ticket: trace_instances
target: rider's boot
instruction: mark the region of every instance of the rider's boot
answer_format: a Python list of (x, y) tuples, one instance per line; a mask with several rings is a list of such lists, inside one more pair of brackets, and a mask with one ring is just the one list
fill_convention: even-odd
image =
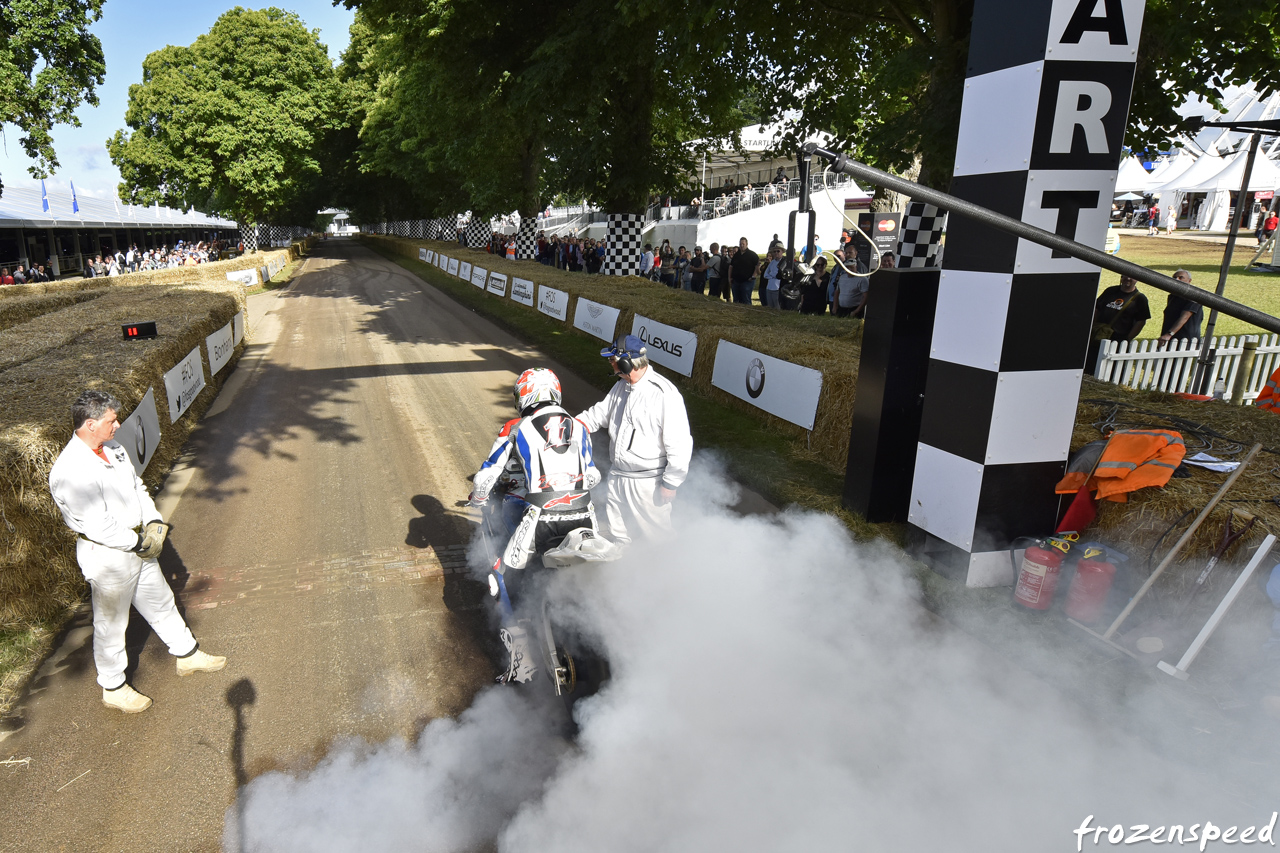
[(527, 630), (522, 624), (500, 629), (500, 637), (510, 656), (510, 662), (507, 670), (496, 679), (500, 683), (526, 683), (532, 680), (537, 671)]

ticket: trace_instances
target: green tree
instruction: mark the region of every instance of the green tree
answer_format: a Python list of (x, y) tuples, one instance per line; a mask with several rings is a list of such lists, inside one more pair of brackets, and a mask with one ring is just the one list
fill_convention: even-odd
[(96, 87), (104, 82), (105, 64), (100, 40), (87, 29), (101, 18), (103, 0), (8, 0), (0, 3), (0, 125), (11, 122), (21, 130), (20, 145), (35, 164), (29, 169), (33, 177), (42, 178), (52, 174), (59, 166), (52, 140), (52, 127), (56, 124), (81, 125), (74, 112), (82, 102), (97, 106)]
[(309, 30), (296, 14), (273, 8), (252, 11), (237, 7), (223, 14), (209, 31), (188, 47), (168, 46), (145, 57), (142, 83), (130, 86), (130, 100), (125, 119), (132, 132), (118, 131), (106, 145), (122, 176), (120, 195), (126, 201), (212, 209), (249, 223), (310, 222), (329, 194), (323, 178), (326, 147), (342, 126), (341, 89), (317, 30)]

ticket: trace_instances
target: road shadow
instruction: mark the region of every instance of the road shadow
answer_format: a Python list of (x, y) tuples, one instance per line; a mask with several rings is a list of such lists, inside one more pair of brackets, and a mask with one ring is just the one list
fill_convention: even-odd
[(248, 707), (256, 703), (257, 695), (253, 682), (246, 678), (240, 678), (225, 691), (224, 698), (233, 713), (233, 730), (228, 754), (236, 787), (236, 800), (229, 818), (234, 821), (231, 845), (225, 849), (230, 853), (238, 853), (245, 849), (244, 824), (244, 799), (241, 795), (243, 787), (248, 783), (249, 779), (245, 763), (245, 744), (248, 728), (246, 716)]

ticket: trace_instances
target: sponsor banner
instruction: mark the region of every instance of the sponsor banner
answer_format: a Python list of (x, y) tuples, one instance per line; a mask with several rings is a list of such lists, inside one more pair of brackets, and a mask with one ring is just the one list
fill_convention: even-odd
[(448, 257), (441, 255), (437, 254), (436, 259), (436, 266), (443, 270), (447, 270)]
[(433, 263), (436, 257), (436, 253), (432, 250), (428, 250), (426, 254), (426, 263)]
[(458, 277), (459, 277), (465, 281), (470, 281), (471, 277), (472, 265), (468, 262), (461, 262), (461, 263), (457, 272)]
[(507, 275), (496, 272), (492, 272), (488, 281), (487, 290), (491, 293), (500, 296), (505, 296), (507, 283)]
[(226, 277), (228, 281), (236, 281), (241, 283), (247, 287), (252, 287), (258, 285), (258, 271), (255, 269), (249, 269), (226, 273)]
[(567, 313), (568, 293), (542, 285), (538, 285), (538, 310), (543, 313), (562, 321), (566, 319)]
[(153, 388), (149, 388), (147, 393), (131, 415), (121, 423), (114, 437), (127, 453), (138, 475), (142, 474), (153, 455), (160, 441), (161, 435)]
[(513, 277), (512, 284), (511, 299), (521, 304), (532, 307), (534, 304), (534, 283), (528, 280), (517, 277)]
[(447, 261), (448, 265), (447, 268), (447, 272), (451, 275), (457, 276), (459, 273), (459, 261), (455, 258), (448, 258)]
[(232, 318), (233, 338), (233, 345), (238, 346), (244, 338), (244, 329), (245, 319), (244, 312), (240, 311)]
[(419, 252), (419, 260), (423, 262), (429, 262), (429, 254), (427, 249), (420, 247)]
[(605, 341), (610, 343), (614, 340), (616, 327), (620, 312), (617, 308), (597, 303), (579, 296), (576, 306), (573, 325), (577, 328)]
[(632, 334), (640, 338), (646, 344), (648, 360), (669, 368), (685, 376), (691, 376), (697, 347), (697, 338), (695, 334), (679, 328), (660, 323), (638, 314), (633, 317)]
[(897, 251), (899, 229), (902, 214), (897, 212), (889, 213), (868, 213), (858, 214), (858, 227), (866, 234), (870, 236), (876, 247), (878, 255), (882, 256), (887, 252), (892, 253)]
[(170, 405), (171, 422), (175, 422), (187, 411), (197, 395), (205, 386), (203, 365), (198, 345), (181, 361), (163, 376)]
[(258, 268), (258, 272), (264, 284), (270, 281), (271, 275), (267, 267), (263, 265), (263, 267)]
[(229, 361), (235, 346), (233, 330), (230, 323), (206, 337), (206, 345), (211, 377), (216, 375)]
[(717, 387), (771, 414), (810, 430), (813, 428), (822, 385), (821, 372), (757, 352), (721, 339), (718, 343), (713, 370), (712, 384)]
[(478, 267), (473, 267), (470, 276), (470, 280), (472, 284), (480, 288), (485, 288), (488, 276), (488, 270)]

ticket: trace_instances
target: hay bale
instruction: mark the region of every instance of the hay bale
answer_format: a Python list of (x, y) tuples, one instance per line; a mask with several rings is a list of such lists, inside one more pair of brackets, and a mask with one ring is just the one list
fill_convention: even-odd
[[(1280, 417), (1252, 406), (1236, 407), (1217, 402), (1190, 401), (1162, 392), (1136, 391), (1085, 377), (1072, 440), (1072, 451), (1102, 436), (1109, 427), (1173, 429), (1182, 434), (1189, 456), (1201, 451), (1225, 460), (1241, 460), (1256, 441), (1265, 447), (1213, 511), (1154, 588), (1153, 603), (1182, 601), (1189, 594), (1195, 579), (1217, 546), (1232, 509), (1243, 509), (1258, 518), (1251, 533), (1236, 543), (1210, 580), (1201, 596), (1201, 603), (1216, 602), (1234, 580), (1237, 567), (1269, 531), (1280, 532)], [(1098, 538), (1127, 553), (1137, 577), (1146, 578), (1230, 475), (1187, 466), (1192, 476), (1172, 479), (1164, 488), (1135, 491), (1127, 503), (1100, 502), (1098, 518), (1086, 533), (1086, 538)], [(1255, 588), (1244, 598), (1257, 608), (1265, 597)]]
[(0, 300), (0, 331), (25, 323), (42, 315), (94, 299), (105, 293), (106, 289), (69, 289), (64, 291), (45, 294), (30, 294), (8, 299)]
[[(160, 485), (177, 453), (230, 372), (223, 369), (198, 396), (191, 410), (175, 424), (167, 424), (168, 402), (162, 374), (244, 307), (242, 288), (234, 284), (203, 284), (185, 287), (112, 289), (89, 304), (77, 305), (0, 332), (0, 351), (9, 357), (0, 372), (0, 471), (3, 477), (0, 508), (0, 629), (54, 616), (81, 600), (84, 587), (74, 556), (74, 538), (63, 523), (49, 493), (46, 479), (53, 463), (72, 434), (69, 412), (71, 401), (85, 388), (99, 388), (119, 397), (127, 415), (153, 387), (164, 435), (143, 478), (153, 491)], [(159, 323), (160, 336), (150, 341), (122, 341), (119, 324), (142, 308)], [(55, 331), (60, 323), (72, 333), (60, 336)]]

